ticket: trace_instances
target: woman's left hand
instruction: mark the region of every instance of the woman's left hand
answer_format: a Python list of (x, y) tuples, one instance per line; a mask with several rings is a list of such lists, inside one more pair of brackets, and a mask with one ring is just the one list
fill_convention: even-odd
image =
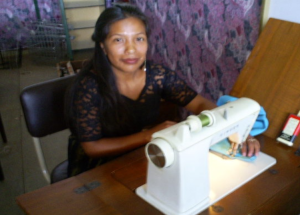
[(242, 155), (245, 156), (252, 157), (253, 155), (258, 156), (260, 149), (260, 145), (259, 141), (255, 138), (249, 135), (244, 143), (242, 144), (241, 149)]

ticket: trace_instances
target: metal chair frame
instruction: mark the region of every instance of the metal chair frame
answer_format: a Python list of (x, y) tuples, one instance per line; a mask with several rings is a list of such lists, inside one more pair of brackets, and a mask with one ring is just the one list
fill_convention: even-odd
[[(53, 178), (49, 173), (42, 148), (40, 138), (67, 129), (67, 125), (65, 119), (64, 114), (65, 93), (69, 85), (73, 80), (75, 76), (68, 76), (59, 78), (29, 86), (23, 89), (20, 96), (21, 103), (27, 127), (28, 131), (32, 137), (34, 146), (37, 156), (40, 168), (45, 179), (48, 183), (53, 183), (58, 181), (55, 180), (62, 180)], [(51, 174), (60, 168), (66, 168), (67, 166), (66, 161), (55, 167)]]

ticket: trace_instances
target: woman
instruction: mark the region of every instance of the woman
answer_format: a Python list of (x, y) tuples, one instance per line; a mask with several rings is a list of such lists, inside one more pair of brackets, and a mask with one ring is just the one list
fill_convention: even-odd
[[(195, 114), (199, 114), (203, 110), (211, 109), (215, 107), (213, 103), (199, 95), (177, 76), (175, 72), (158, 65), (149, 65), (146, 61), (146, 56), (148, 45), (149, 28), (146, 17), (140, 10), (131, 5), (123, 4), (106, 9), (100, 16), (96, 23), (95, 30), (92, 38), (95, 42), (95, 51), (91, 60), (78, 75), (70, 91), (69, 112), (69, 123), (72, 134), (69, 141), (69, 164), (68, 175), (73, 176), (92, 168), (112, 158), (144, 145), (149, 142), (153, 133), (176, 123), (172, 121), (166, 121), (160, 124), (153, 126), (157, 118), (161, 99), (167, 100), (185, 108)], [(259, 151), (259, 144), (251, 144), (247, 153), (251, 156)], [(150, 129), (145, 130), (146, 126)]]

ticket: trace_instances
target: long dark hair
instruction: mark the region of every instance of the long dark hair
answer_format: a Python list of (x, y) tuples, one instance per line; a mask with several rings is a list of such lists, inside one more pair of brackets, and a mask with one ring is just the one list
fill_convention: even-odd
[[(110, 26), (117, 21), (125, 19), (129, 17), (133, 17), (137, 18), (143, 22), (145, 27), (147, 38), (150, 32), (148, 22), (146, 16), (134, 5), (122, 3), (124, 4), (116, 4), (112, 7), (108, 8), (101, 13), (96, 23), (94, 32), (92, 36), (92, 39), (95, 43), (94, 53), (91, 59), (82, 69), (75, 81), (74, 86), (88, 74), (92, 70), (96, 73), (97, 81), (99, 88), (100, 95), (102, 100), (100, 110), (102, 130), (109, 135), (115, 136), (120, 135), (125, 135), (121, 133), (131, 132), (126, 130), (129, 126), (124, 126), (128, 120), (128, 112), (123, 100), (118, 90), (114, 74), (109, 60), (100, 46), (100, 43), (104, 42), (110, 30)], [(70, 91), (66, 109), (67, 113), (69, 126), (72, 132), (76, 132), (71, 128), (74, 126), (72, 108), (75, 89), (73, 86)], [(122, 132), (113, 133), (113, 131), (120, 131)]]

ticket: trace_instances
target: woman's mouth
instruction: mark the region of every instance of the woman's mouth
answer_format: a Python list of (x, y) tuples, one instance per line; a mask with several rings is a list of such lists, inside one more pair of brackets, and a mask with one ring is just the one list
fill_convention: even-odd
[(122, 59), (122, 61), (126, 64), (135, 64), (140, 60), (137, 58), (125, 58), (127, 59)]

